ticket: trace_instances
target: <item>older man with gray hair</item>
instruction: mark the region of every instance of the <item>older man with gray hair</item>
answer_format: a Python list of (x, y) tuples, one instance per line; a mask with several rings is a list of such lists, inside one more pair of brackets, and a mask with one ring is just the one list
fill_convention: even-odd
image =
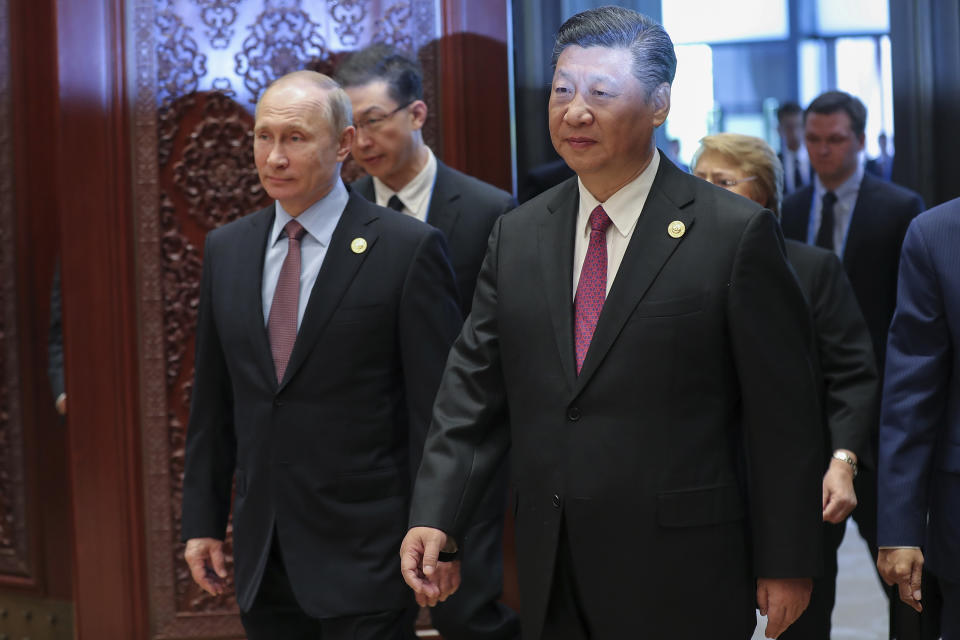
[(249, 640), (396, 640), (413, 638), (414, 600), (395, 570), (396, 551), (405, 530), (412, 476), (418, 466), (433, 399), (448, 349), (461, 323), (454, 280), (442, 235), (431, 227), (348, 193), (339, 176), (354, 136), (350, 101), (334, 80), (303, 70), (280, 78), (268, 88), (257, 104), (253, 151), (261, 182), (275, 203), (209, 233), (205, 248), (196, 343), (196, 370), (186, 448), (182, 527), (186, 559), (196, 584), (212, 594), (224, 593), (228, 578), (223, 543), (232, 501), (236, 595)]
[(822, 445), (818, 393), (811, 363), (812, 332), (805, 300), (784, 255), (779, 227), (770, 210), (682, 172), (655, 148), (654, 131), (667, 118), (676, 59), (671, 40), (661, 26), (639, 13), (607, 6), (572, 16), (558, 31), (549, 114), (550, 134), (555, 148), (577, 175), (497, 220), (479, 278), (473, 308), (446, 364), (413, 497), (410, 528), (401, 550), (401, 571), (421, 603), (432, 604), (447, 593), (437, 571), (438, 556), (455, 550), (484, 487), (509, 449), (512, 461), (524, 639), (609, 640), (621, 638), (749, 638), (755, 626), (755, 605), (768, 617), (767, 634), (775, 638), (804, 611), (820, 561)]

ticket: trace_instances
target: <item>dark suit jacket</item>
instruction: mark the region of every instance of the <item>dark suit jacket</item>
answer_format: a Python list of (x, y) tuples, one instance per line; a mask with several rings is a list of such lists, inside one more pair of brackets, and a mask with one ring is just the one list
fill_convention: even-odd
[(818, 368), (822, 379), (821, 401), (826, 431), (827, 453), (840, 448), (851, 450), (856, 454), (860, 467), (872, 467), (875, 453), (872, 444), (875, 438), (879, 394), (878, 375), (870, 335), (857, 303), (855, 295), (839, 260), (833, 252), (788, 239), (785, 244), (787, 257), (796, 274), (809, 304), (813, 321)]
[(61, 277), (59, 263), (55, 270), (51, 288), (50, 309), (50, 319), (48, 335), (48, 375), (54, 402), (65, 392), (62, 320), (61, 289)]
[[(428, 210), (426, 221), (443, 232), (448, 244), (451, 262), (456, 276), (460, 302), (465, 316), (470, 312), (477, 278), (487, 246), (487, 240), (494, 223), (499, 216), (515, 207), (517, 203), (510, 194), (484, 182), (448, 167), (438, 160), (436, 178)], [(353, 190), (372, 202), (377, 201), (371, 176), (364, 176), (350, 185)]]
[[(878, 366), (882, 369), (887, 333), (896, 303), (897, 270), (901, 244), (909, 222), (924, 209), (922, 199), (914, 192), (866, 173), (863, 177), (851, 220), (842, 261), (871, 334)], [(813, 190), (812, 184), (787, 197), (782, 206), (782, 225), (784, 236), (802, 242), (806, 242)]]
[(901, 259), (897, 306), (889, 336), (880, 431), (878, 543), (885, 546), (923, 546), (927, 564), (938, 577), (960, 583), (960, 200), (953, 200), (917, 217), (907, 231)]
[[(442, 235), (429, 226), (351, 195), (333, 236), (310, 298), (283, 381), (278, 386), (261, 305), (262, 272), (267, 238), (275, 216), (273, 205), (209, 233), (206, 244), (196, 345), (196, 370), (186, 450), (183, 508), (183, 538), (224, 537), (235, 475), (236, 489), (233, 508), (235, 575), (238, 603), (246, 611), (256, 594), (275, 529), (296, 598), (308, 615), (323, 618), (401, 608), (409, 604), (411, 594), (399, 575), (396, 555), (406, 527), (411, 479), (418, 465), (433, 399), (448, 349), (461, 323), (454, 283)], [(350, 243), (360, 236), (367, 241), (367, 250), (355, 254)]]
[[(755, 576), (810, 576), (820, 567), (820, 485), (823, 459), (817, 391), (810, 352), (811, 329), (804, 297), (783, 255), (779, 229), (773, 215), (753, 203), (681, 172), (664, 157), (606, 302), (580, 375), (575, 371), (572, 276), (578, 188), (573, 178), (498, 219), (478, 283), (474, 308), (453, 348), (441, 385), (411, 510), (411, 525), (430, 525), (459, 536), (499, 459), (511, 445), (524, 638), (539, 639), (546, 611), (561, 525), (566, 526), (582, 598), (598, 638), (634, 637), (638, 620), (649, 637), (748, 637), (755, 625)], [(667, 234), (672, 221), (682, 221), (687, 231), (679, 239)]]

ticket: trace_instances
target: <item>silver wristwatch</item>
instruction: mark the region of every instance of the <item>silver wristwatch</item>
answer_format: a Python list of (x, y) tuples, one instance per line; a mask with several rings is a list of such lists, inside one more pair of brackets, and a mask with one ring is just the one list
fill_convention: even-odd
[(856, 461), (854, 457), (844, 451), (838, 450), (833, 452), (832, 458), (842, 461), (850, 465), (852, 469), (854, 479), (857, 475), (858, 471), (858, 466)]

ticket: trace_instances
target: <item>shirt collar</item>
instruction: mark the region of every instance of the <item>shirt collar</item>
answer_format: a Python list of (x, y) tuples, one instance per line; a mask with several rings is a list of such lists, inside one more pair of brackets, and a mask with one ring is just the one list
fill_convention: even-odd
[(406, 208), (419, 216), (424, 208), (425, 201), (431, 194), (435, 179), (437, 167), (437, 161), (431, 149), (425, 145), (428, 155), (426, 163), (419, 173), (409, 182), (396, 192), (391, 189), (377, 177), (373, 177), (373, 181), (377, 203), (384, 207), (393, 195), (397, 195)]
[[(338, 178), (334, 186), (328, 194), (311, 205), (295, 218), (301, 224), (308, 234), (318, 241), (324, 248), (328, 245), (341, 214), (347, 203), (349, 195), (341, 179)], [(295, 219), (283, 207), (280, 202), (276, 200), (275, 205), (276, 214), (271, 237), (273, 239), (271, 246), (275, 245), (285, 234), (284, 228), (289, 221)]]
[(622, 187), (604, 202), (600, 203), (586, 187), (578, 176), (578, 184), (580, 196), (579, 214), (578, 218), (582, 221), (581, 232), (589, 233), (589, 215), (595, 209), (597, 205), (602, 204), (605, 211), (619, 233), (625, 238), (630, 235), (641, 213), (644, 204), (649, 194), (660, 163), (660, 151), (655, 150), (652, 159), (646, 168), (634, 179)]
[[(851, 198), (855, 199), (860, 187), (864, 172), (862, 163), (858, 162), (854, 173), (844, 182), (835, 189), (833, 191), (839, 201), (845, 201)], [(815, 175), (814, 181), (815, 187), (815, 191), (814, 195), (817, 200), (822, 200), (823, 195), (827, 194), (827, 190), (823, 185), (818, 175)]]

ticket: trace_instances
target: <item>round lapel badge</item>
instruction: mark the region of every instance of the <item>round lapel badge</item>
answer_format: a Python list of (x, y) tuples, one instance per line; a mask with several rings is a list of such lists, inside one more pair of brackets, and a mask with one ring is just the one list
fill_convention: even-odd
[(365, 239), (361, 237), (356, 237), (351, 243), (351, 250), (356, 254), (360, 254), (364, 252), (367, 248), (367, 243)]
[(686, 229), (684, 224), (682, 221), (676, 220), (668, 225), (668, 234), (673, 238), (679, 238), (683, 236)]

